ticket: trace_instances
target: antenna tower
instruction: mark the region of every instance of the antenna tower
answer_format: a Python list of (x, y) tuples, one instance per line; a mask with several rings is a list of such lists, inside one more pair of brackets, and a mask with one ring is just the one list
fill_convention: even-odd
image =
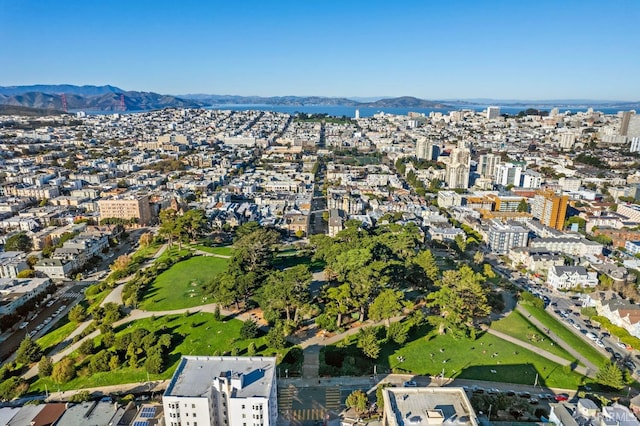
[(62, 107), (64, 111), (64, 112), (68, 112), (66, 96), (63, 92), (63, 94), (61, 94)]
[(121, 94), (120, 99), (120, 109), (121, 111), (125, 111), (126, 109), (124, 94)]

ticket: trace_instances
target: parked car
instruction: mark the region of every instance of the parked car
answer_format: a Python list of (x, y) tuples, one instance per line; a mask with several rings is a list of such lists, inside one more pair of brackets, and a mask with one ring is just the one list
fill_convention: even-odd
[(417, 387), (417, 383), (414, 381), (405, 381), (403, 384), (404, 387)]
[(554, 398), (556, 402), (567, 401), (568, 399), (568, 395), (566, 394), (556, 394)]

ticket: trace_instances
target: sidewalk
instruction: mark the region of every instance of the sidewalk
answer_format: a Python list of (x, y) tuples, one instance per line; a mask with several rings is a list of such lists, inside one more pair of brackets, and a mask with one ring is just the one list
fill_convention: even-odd
[(546, 334), (560, 346), (568, 352), (587, 368), (587, 376), (591, 377), (595, 377), (595, 375), (599, 369), (590, 361), (568, 344), (552, 331), (548, 330), (548, 328), (533, 316), (524, 308), (518, 304), (516, 309), (528, 319), (533, 324), (540, 330), (546, 332)]

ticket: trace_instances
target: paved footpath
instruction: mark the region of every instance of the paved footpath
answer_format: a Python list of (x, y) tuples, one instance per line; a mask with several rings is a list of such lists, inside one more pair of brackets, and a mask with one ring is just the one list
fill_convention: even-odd
[[(572, 366), (572, 362), (549, 352), (529, 343), (490, 328), (487, 331), (487, 332), (501, 339), (519, 346), (558, 364), (565, 366), (570, 366), (574, 367), (574, 371), (586, 376), (589, 375), (588, 369), (582, 366)], [(596, 377), (593, 373), (590, 377)]]
[[(556, 334), (548, 329), (548, 328), (528, 312), (525, 308), (520, 305), (518, 305), (516, 309), (541, 331), (545, 332), (547, 336), (568, 352), (587, 368), (587, 376), (591, 377), (595, 377), (595, 373), (599, 370), (595, 365)], [(565, 327), (561, 323), (560, 326)]]

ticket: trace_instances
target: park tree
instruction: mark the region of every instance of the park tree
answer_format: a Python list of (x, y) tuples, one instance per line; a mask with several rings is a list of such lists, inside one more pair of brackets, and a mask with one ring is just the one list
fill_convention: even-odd
[(463, 234), (457, 234), (454, 239), (456, 246), (460, 253), (464, 253), (467, 247), (467, 243)]
[(375, 321), (384, 320), (387, 327), (389, 327), (391, 318), (401, 312), (402, 308), (402, 302), (404, 299), (403, 292), (390, 289), (385, 289), (376, 297), (370, 307), (369, 312), (370, 317)]
[(52, 372), (51, 377), (53, 381), (59, 384), (63, 384), (68, 382), (74, 378), (76, 374), (75, 366), (73, 359), (66, 357), (54, 365)]
[(118, 256), (110, 266), (110, 269), (114, 272), (126, 272), (131, 262), (131, 256), (125, 254)]
[(119, 369), (120, 367), (120, 360), (118, 355), (116, 354), (112, 354), (109, 360), (109, 367), (110, 371), (114, 371)]
[(164, 365), (163, 352), (160, 347), (153, 347), (150, 352), (147, 353), (147, 358), (146, 358), (144, 366), (147, 371), (152, 374), (159, 374), (163, 369)]
[(38, 364), (38, 371), (41, 378), (47, 377), (51, 375), (53, 368), (53, 363), (51, 358), (44, 355), (43, 355), (40, 360)]
[(492, 279), (496, 277), (496, 275), (492, 267), (489, 263), (484, 263), (483, 268), (483, 275), (488, 279)]
[(160, 211), (159, 215), (160, 227), (159, 226), (158, 234), (167, 240), (170, 247), (173, 243), (174, 239), (179, 238), (180, 233), (177, 221), (177, 211), (171, 208), (168, 208)]
[(110, 370), (109, 364), (110, 358), (110, 353), (105, 350), (101, 350), (96, 354), (92, 356), (89, 362), (89, 368), (92, 373), (105, 372)]
[(400, 345), (405, 343), (408, 335), (408, 325), (401, 322), (395, 322), (391, 323), (387, 329), (387, 337), (386, 335), (388, 341), (392, 341)]
[(440, 274), (440, 270), (436, 263), (435, 258), (430, 250), (423, 250), (411, 261), (420, 268), (431, 283), (434, 283), (438, 279)]
[(30, 237), (24, 232), (20, 232), (11, 236), (7, 238), (4, 247), (4, 251), (20, 251), (27, 252), (31, 251), (32, 247), (32, 241)]
[(13, 399), (17, 398), (25, 394), (29, 388), (29, 384), (22, 377), (18, 377), (14, 376), (0, 383), (0, 401), (9, 401)]
[(480, 250), (479, 250), (474, 253), (473, 260), (476, 265), (479, 265), (483, 263), (484, 261), (484, 255), (482, 251)]
[(429, 317), (429, 321), (437, 327), (440, 334), (448, 332), (457, 337), (466, 336), (475, 337), (476, 326), (475, 321), (480, 318), (484, 317), (490, 313), (490, 307), (487, 300), (487, 291), (481, 284), (484, 278), (481, 274), (475, 272), (469, 267), (465, 265), (458, 270), (445, 271), (441, 280), (437, 291), (429, 294), (427, 298), (429, 307), (437, 309), (439, 314)]
[(249, 319), (244, 321), (241, 327), (240, 332), (240, 337), (243, 339), (250, 339), (255, 338), (258, 334), (258, 330), (259, 332), (258, 326), (255, 321)]
[(286, 345), (285, 327), (282, 321), (277, 321), (271, 328), (266, 335), (266, 339), (268, 343), (269, 347), (276, 349), (283, 349)]
[(94, 349), (94, 344), (92, 339), (87, 339), (83, 341), (82, 341), (77, 350), (82, 355), (90, 355), (93, 353)]
[(87, 315), (85, 310), (84, 307), (79, 304), (78, 304), (71, 308), (68, 314), (68, 316), (69, 320), (73, 322), (78, 323), (85, 321)]
[(207, 227), (207, 221), (204, 210), (199, 209), (193, 209), (187, 211), (177, 219), (176, 223), (179, 234), (184, 236), (192, 242), (195, 242)]
[(347, 408), (352, 408), (360, 415), (367, 411), (368, 405), (368, 398), (366, 393), (359, 389), (352, 392), (347, 398), (345, 402)]
[(607, 362), (598, 372), (596, 376), (596, 380), (601, 384), (610, 388), (618, 390), (622, 389), (625, 385), (624, 380), (624, 376), (622, 370), (613, 362)]
[(380, 345), (377, 339), (376, 332), (375, 328), (370, 327), (365, 328), (361, 328), (359, 332), (358, 331), (357, 347), (361, 349), (366, 356), (372, 359), (377, 359), (379, 355), (380, 351)]
[(16, 360), (18, 363), (27, 364), (40, 360), (42, 354), (42, 350), (40, 346), (28, 336), (22, 340), (16, 353)]
[(351, 311), (353, 302), (352, 299), (351, 286), (348, 284), (339, 285), (341, 286), (328, 288), (326, 292), (327, 303), (326, 308), (327, 313), (337, 316), (336, 327), (339, 328), (342, 326), (342, 319), (343, 315)]
[(141, 235), (139, 239), (139, 243), (140, 247), (145, 248), (147, 247), (152, 243), (153, 239), (153, 234), (148, 232), (146, 232)]

